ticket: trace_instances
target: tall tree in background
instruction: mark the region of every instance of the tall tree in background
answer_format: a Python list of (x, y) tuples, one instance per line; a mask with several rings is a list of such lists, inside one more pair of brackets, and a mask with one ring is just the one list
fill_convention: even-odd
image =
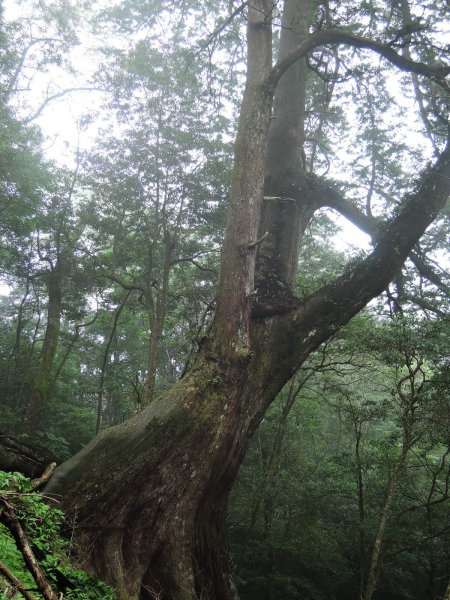
[[(227, 552), (225, 518), (227, 499), (250, 438), (275, 396), (311, 353), (386, 288), (400, 270), (409, 253), (444, 206), (450, 190), (450, 146), (447, 139), (448, 67), (443, 66), (438, 42), (428, 44), (422, 57), (427, 31), (417, 26), (418, 45), (410, 45), (409, 55), (402, 51), (417, 28), (399, 26), (389, 5), (325, 4), (317, 15), (306, 1), (285, 0), (279, 62), (272, 66), (272, 28), (275, 7), (270, 0), (256, 0), (247, 7), (247, 77), (235, 147), (235, 160), (222, 258), (215, 318), (190, 371), (170, 390), (126, 423), (102, 432), (85, 449), (60, 467), (46, 491), (62, 495), (62, 506), (77, 519), (77, 547), (92, 569), (115, 586), (121, 599), (162, 598), (181, 600), (204, 597), (226, 599), (237, 597)], [(415, 187), (407, 190), (388, 221), (373, 221), (371, 215), (345, 199), (322, 178), (304, 175), (303, 99), (306, 95), (305, 59), (312, 61), (319, 51), (338, 48), (345, 55), (346, 69), (357, 81), (375, 68), (366, 56), (369, 51), (385, 69), (387, 64), (428, 81), (432, 99), (427, 109), (436, 126), (438, 154), (431, 166), (423, 167)], [(347, 266), (343, 275), (302, 299), (293, 294), (298, 242), (317, 208), (332, 204), (373, 234), (374, 250), (363, 259)], [(293, 111), (290, 101), (297, 91), (300, 102)], [(322, 103), (309, 108), (321, 112)], [(321, 76), (321, 65), (313, 65)]]
[[(28, 434), (38, 426), (44, 405), (60, 330), (63, 270), (67, 269), (68, 257), (73, 251), (73, 247), (64, 243), (62, 238), (68, 235), (67, 206), (73, 189), (71, 176), (58, 172), (43, 157), (42, 144), (43, 138), (38, 128), (31, 125), (36, 115), (54, 96), (49, 85), (44, 96), (39, 98), (40, 107), (34, 109), (29, 105), (37, 100), (29, 92), (33, 79), (48, 68), (69, 67), (66, 59), (69, 48), (77, 42), (74, 27), (77, 12), (67, 3), (64, 8), (55, 5), (51, 8), (41, 3), (36, 3), (31, 6), (22, 6), (20, 18), (5, 19), (3, 3), (0, 7), (1, 84), (0, 103), (2, 138), (0, 145), (0, 212), (1, 216), (0, 235), (1, 274), (4, 281), (23, 290), (17, 317), (16, 333), (11, 353), (15, 363), (16, 382), (20, 382), (20, 390), (15, 386), (7, 388), (7, 403), (20, 407), (24, 380), (33, 380), (21, 426), (22, 432)], [(46, 279), (44, 287), (48, 296), (46, 330), (36, 370), (31, 364), (40, 326), (36, 327), (29, 357), (21, 366), (22, 375), (19, 374), (18, 359), (23, 334), (24, 318), (31, 296), (38, 297), (39, 279)], [(50, 230), (54, 233), (53, 253), (47, 253)], [(40, 260), (49, 267), (45, 274), (37, 265)], [(62, 190), (61, 180), (66, 180), (67, 188)], [(47, 295), (42, 292), (41, 301)]]
[[(228, 520), (231, 544), (242, 598), (364, 598), (376, 587), (378, 598), (442, 598), (448, 573), (449, 507), (448, 393), (443, 391), (439, 364), (447, 357), (448, 324), (421, 319), (416, 321), (395, 315), (391, 322), (381, 321), (364, 311), (310, 357), (268, 411), (252, 441), (231, 496)], [(421, 380), (418, 370), (414, 398), (410, 394), (410, 373), (400, 348), (407, 350), (407, 357), (420, 356), (427, 381)], [(414, 445), (402, 468), (401, 463), (406, 447), (412, 440)], [(410, 400), (416, 405), (410, 412)]]
[(65, 189), (61, 186), (50, 192), (46, 202), (41, 207), (42, 212), (37, 218), (36, 244), (39, 263), (46, 266), (37, 275), (45, 280), (47, 307), (45, 331), (37, 365), (32, 380), (31, 392), (26, 401), (19, 432), (28, 435), (38, 428), (46, 405), (60, 333), (64, 302), (64, 286), (76, 269), (77, 254), (76, 243), (81, 233), (73, 213), (72, 194), (75, 181), (68, 180)]
[[(177, 265), (190, 263), (199, 266), (199, 273), (214, 272), (200, 264), (203, 258), (218, 248), (219, 236), (217, 232), (217, 200), (211, 201), (211, 186), (218, 197), (227, 173), (226, 146), (220, 139), (223, 122), (212, 108), (206, 111), (199, 92), (203, 87), (198, 65), (191, 64), (191, 70), (186, 75), (186, 57), (173, 52), (169, 57), (151, 47), (150, 43), (141, 42), (133, 50), (119, 57), (119, 64), (104, 69), (102, 76), (108, 83), (114, 98), (109, 109), (120, 114), (131, 109), (133, 117), (128, 119), (119, 137), (115, 131), (107, 134), (89, 159), (88, 178), (91, 195), (89, 211), (91, 226), (90, 245), (94, 244), (100, 275), (127, 290), (137, 291), (146, 315), (148, 334), (148, 354), (146, 376), (142, 399), (144, 405), (150, 403), (154, 396), (161, 343)], [(213, 171), (222, 174), (222, 182)], [(192, 226), (195, 219), (196, 226), (195, 234)]]

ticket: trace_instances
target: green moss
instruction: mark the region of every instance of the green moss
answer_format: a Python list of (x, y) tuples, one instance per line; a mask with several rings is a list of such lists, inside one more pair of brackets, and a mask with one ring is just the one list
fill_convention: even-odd
[(151, 440), (152, 444), (156, 446), (164, 442), (165, 439), (171, 439), (180, 434), (181, 430), (186, 427), (191, 418), (189, 412), (185, 409), (181, 408), (172, 412), (164, 418), (159, 417), (155, 417), (149, 421), (145, 428), (147, 431)]

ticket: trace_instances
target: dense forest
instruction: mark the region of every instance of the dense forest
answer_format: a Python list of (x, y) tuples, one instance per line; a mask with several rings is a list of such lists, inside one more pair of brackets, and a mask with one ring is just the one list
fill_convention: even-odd
[[(446, 0), (153, 0), (75, 3), (70, 0), (25, 0), (0, 4), (0, 532), (0, 597), (142, 600), (450, 600), (450, 271), (449, 267), (450, 121), (449, 9)], [(44, 462), (22, 475), (5, 460), (15, 448), (47, 449)], [(59, 464), (42, 490), (39, 475), (52, 460)]]

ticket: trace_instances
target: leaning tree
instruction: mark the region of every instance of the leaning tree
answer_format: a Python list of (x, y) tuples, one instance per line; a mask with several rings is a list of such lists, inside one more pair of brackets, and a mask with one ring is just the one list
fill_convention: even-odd
[[(214, 321), (201, 342), (198, 355), (190, 371), (167, 392), (125, 423), (102, 431), (82, 451), (59, 467), (45, 492), (59, 495), (65, 512), (73, 518), (77, 550), (91, 570), (114, 585), (121, 600), (152, 598), (183, 600), (196, 598), (237, 599), (227, 547), (225, 518), (228, 497), (250, 438), (276, 395), (311, 353), (388, 286), (447, 200), (450, 189), (450, 153), (445, 116), (450, 68), (444, 66), (435, 43), (426, 60), (417, 53), (424, 45), (414, 44), (415, 34), (425, 40), (424, 27), (413, 20), (405, 2), (385, 7), (391, 18), (386, 31), (376, 25), (377, 13), (368, 16), (357, 2), (319, 5), (308, 0), (284, 0), (278, 61), (272, 64), (274, 4), (271, 0), (253, 0), (240, 6), (247, 16), (247, 75), (235, 146), (235, 160)], [(312, 176), (305, 167), (305, 120), (312, 109), (321, 112), (325, 98), (306, 110), (310, 68), (320, 71), (314, 56), (337, 56), (338, 49), (354, 60), (355, 68), (345, 65), (345, 76), (363, 78), (368, 54), (377, 57), (377, 69), (387, 65), (411, 75), (428, 122), (445, 134), (435, 143), (438, 151), (434, 164), (424, 166), (414, 188), (410, 187), (388, 220), (376, 219), (370, 210), (363, 211), (322, 178)], [(339, 277), (304, 298), (294, 295), (298, 250), (304, 232), (317, 210), (325, 205), (333, 206), (373, 235), (373, 251), (364, 258), (351, 263)], [(421, 92), (427, 88), (436, 100), (428, 102)]]

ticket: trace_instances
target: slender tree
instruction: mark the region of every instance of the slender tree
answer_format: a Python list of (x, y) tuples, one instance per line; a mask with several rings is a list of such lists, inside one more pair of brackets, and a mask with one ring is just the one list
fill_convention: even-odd
[(52, 382), (52, 374), (60, 335), (64, 301), (64, 284), (68, 281), (70, 272), (75, 272), (76, 258), (75, 246), (81, 231), (73, 212), (72, 196), (77, 175), (76, 172), (66, 183), (66, 188), (50, 190), (48, 201), (41, 207), (41, 213), (38, 217), (36, 236), (37, 258), (45, 267), (40, 274), (45, 281), (47, 294), (47, 306), (45, 331), (37, 365), (33, 374), (31, 392), (26, 401), (19, 430), (23, 434), (29, 434), (38, 428), (47, 402), (49, 389)]

